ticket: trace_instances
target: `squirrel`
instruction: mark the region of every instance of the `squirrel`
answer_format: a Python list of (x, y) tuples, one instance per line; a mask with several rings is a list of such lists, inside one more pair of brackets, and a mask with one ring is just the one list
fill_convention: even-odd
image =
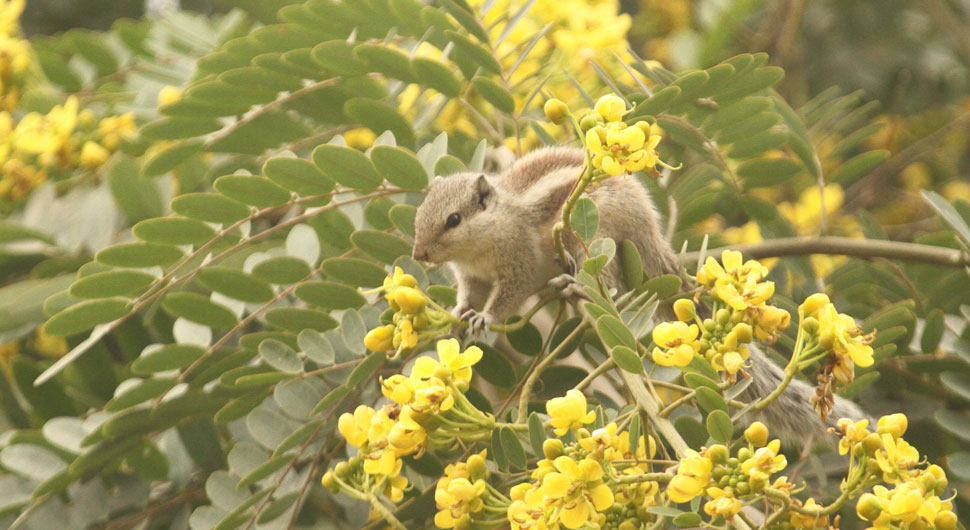
[[(586, 255), (576, 235), (562, 235), (571, 263), (561, 264), (552, 237), (553, 226), (560, 220), (562, 207), (573, 189), (586, 160), (582, 148), (548, 147), (530, 152), (497, 175), (467, 172), (434, 179), (416, 213), (413, 258), (420, 261), (450, 264), (459, 283), (454, 314), (467, 322), (473, 335), (511, 315), (531, 295), (548, 284), (569, 292), (567, 280)], [(663, 235), (659, 215), (645, 187), (635, 178), (608, 178), (587, 194), (595, 202), (600, 216), (596, 237), (611, 237), (615, 242), (630, 241), (639, 252), (646, 277), (681, 273), (677, 257)], [(870, 417), (851, 401), (837, 397), (829, 415), (830, 423), (824, 423), (809, 404), (815, 388), (795, 378), (777, 400), (756, 414), (746, 414), (745, 421), (763, 420), (772, 432), (789, 444), (819, 437), (840, 418), (860, 419)], [(770, 394), (784, 380), (784, 371), (755, 346), (749, 352), (751, 382), (738, 398), (749, 403)], [(616, 258), (602, 272), (607, 287), (621, 289), (622, 275)], [(673, 315), (671, 308), (662, 309), (662, 315)]]

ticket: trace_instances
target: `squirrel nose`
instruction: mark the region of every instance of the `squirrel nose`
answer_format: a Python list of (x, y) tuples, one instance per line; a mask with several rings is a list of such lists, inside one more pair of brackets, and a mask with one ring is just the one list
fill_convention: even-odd
[(412, 258), (419, 261), (427, 261), (428, 259), (427, 251), (423, 248), (418, 246), (414, 246), (412, 254)]

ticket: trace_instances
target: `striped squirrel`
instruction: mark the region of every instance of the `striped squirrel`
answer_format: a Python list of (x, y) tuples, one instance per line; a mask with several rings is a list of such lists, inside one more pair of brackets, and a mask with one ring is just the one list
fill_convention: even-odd
[[(576, 265), (559, 263), (551, 232), (586, 160), (584, 150), (552, 146), (531, 152), (497, 175), (462, 173), (434, 180), (416, 214), (413, 258), (423, 261), (451, 264), (459, 283), (455, 314), (469, 323), (472, 332), (478, 332), (514, 313), (528, 297), (549, 283), (562, 287), (562, 273)], [(643, 268), (648, 277), (680, 273), (677, 258), (663, 235), (658, 213), (645, 188), (634, 178), (617, 177), (603, 181), (588, 196), (596, 203), (600, 218), (596, 237), (608, 237), (617, 242), (632, 241), (643, 260)], [(827, 428), (843, 416), (854, 420), (869, 417), (850, 401), (837, 397), (826, 425), (813, 410), (809, 400), (815, 393), (813, 387), (795, 378), (776, 401), (747, 421), (761, 420), (787, 444), (796, 444), (813, 437), (819, 440)], [(749, 402), (770, 394), (784, 378), (784, 371), (756, 347), (751, 347), (748, 372), (753, 380), (739, 398)], [(622, 275), (616, 258), (602, 272), (609, 288), (620, 288)], [(575, 262), (582, 262), (585, 253), (576, 238), (564, 236), (567, 252)], [(664, 317), (672, 318), (672, 311), (666, 307)]]

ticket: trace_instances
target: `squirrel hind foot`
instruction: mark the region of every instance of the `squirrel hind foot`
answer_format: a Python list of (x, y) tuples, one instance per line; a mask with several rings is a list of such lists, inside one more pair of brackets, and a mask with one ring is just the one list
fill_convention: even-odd
[(561, 297), (567, 299), (572, 299), (591, 300), (582, 287), (573, 275), (564, 273), (549, 280), (548, 285), (555, 290), (559, 292)]
[(473, 309), (469, 309), (462, 314), (460, 318), (469, 324), (468, 331), (471, 337), (476, 337), (488, 330), (490, 325), (494, 323), (496, 319), (494, 316), (488, 313), (480, 312)]

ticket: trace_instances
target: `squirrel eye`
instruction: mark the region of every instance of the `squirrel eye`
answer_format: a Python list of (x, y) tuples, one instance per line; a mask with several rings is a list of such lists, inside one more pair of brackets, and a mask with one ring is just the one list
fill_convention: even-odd
[(447, 230), (456, 226), (461, 222), (461, 218), (460, 214), (456, 212), (449, 215), (446, 220), (445, 227)]

